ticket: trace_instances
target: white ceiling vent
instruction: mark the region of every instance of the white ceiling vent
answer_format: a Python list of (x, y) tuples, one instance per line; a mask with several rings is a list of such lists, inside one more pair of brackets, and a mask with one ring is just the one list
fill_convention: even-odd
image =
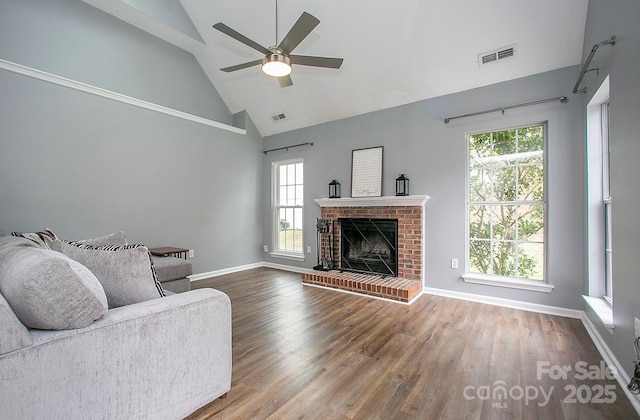
[(478, 55), (478, 62), (480, 66), (487, 64), (514, 57), (516, 49), (516, 44), (510, 46), (501, 48), (490, 52), (482, 53)]
[(274, 121), (278, 121), (286, 118), (286, 115), (283, 113), (279, 113), (281, 114), (272, 115), (273, 122)]

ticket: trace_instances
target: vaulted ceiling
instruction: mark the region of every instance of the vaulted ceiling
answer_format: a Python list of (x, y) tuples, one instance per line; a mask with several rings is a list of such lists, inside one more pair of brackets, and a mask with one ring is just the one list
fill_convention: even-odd
[[(305, 10), (321, 21), (293, 52), (297, 54), (345, 58), (339, 70), (294, 65), (291, 75), (293, 86), (281, 88), (276, 79), (266, 75), (256, 66), (230, 73), (223, 72), (218, 69), (262, 58), (261, 53), (214, 29), (212, 25), (220, 21), (266, 48), (276, 44), (276, 1), (269, 0), (83, 0), (164, 40), (193, 53), (232, 113), (246, 110), (263, 136), (269, 135), (453, 93), (581, 63), (588, 0), (341, 0), (278, 0), (278, 36), (280, 41)], [(513, 48), (514, 56), (482, 65), (479, 57), (504, 48)], [(273, 115), (285, 114), (286, 118), (275, 121)]]

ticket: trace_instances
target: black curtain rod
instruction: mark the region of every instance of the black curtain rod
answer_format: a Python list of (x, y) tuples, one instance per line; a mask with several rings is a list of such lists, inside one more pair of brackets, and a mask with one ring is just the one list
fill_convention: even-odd
[(566, 96), (557, 97), (541, 100), (524, 103), (483, 111), (445, 118), (444, 122), (447, 123), (454, 119), (463, 118), (473, 116), (500, 111), (504, 115), (505, 110), (522, 107), (535, 105), (550, 102), (559, 101), (562, 103), (566, 103), (568, 100)]
[(586, 93), (586, 87), (582, 88), (583, 89), (578, 89), (583, 77), (587, 72), (592, 71), (588, 68), (593, 57), (596, 51), (600, 46), (605, 45), (615, 45), (616, 39), (617, 37), (613, 36), (609, 39), (598, 43), (593, 46), (590, 53), (585, 62), (583, 66), (578, 79), (573, 89), (572, 93)]
[(302, 143), (289, 146), (281, 147), (263, 151), (264, 154), (266, 154), (270, 152), (282, 150), (289, 150), (289, 148), (298, 147), (308, 145), (313, 146), (314, 143), (312, 142), (305, 142), (307, 143)]

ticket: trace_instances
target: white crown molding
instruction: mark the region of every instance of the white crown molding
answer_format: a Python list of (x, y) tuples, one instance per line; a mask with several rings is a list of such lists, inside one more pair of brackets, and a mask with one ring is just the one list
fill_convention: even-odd
[(70, 88), (142, 108), (217, 128), (232, 132), (239, 134), (246, 135), (246, 130), (184, 112), (115, 92), (46, 72), (2, 59), (0, 59), (0, 68), (16, 73)]
[(313, 200), (321, 207), (370, 207), (393, 206), (424, 206), (431, 197), (427, 195), (414, 195), (410, 196), (391, 196), (373, 197), (351, 198), (323, 198)]

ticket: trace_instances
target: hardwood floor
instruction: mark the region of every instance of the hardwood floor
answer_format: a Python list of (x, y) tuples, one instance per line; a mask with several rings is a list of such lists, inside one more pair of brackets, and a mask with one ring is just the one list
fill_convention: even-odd
[[(232, 387), (225, 399), (218, 399), (192, 414), (189, 419), (229, 418), (248, 419), (552, 419), (634, 419), (639, 417), (614, 379), (581, 379), (581, 361), (595, 375), (599, 370), (601, 358), (579, 320), (558, 317), (429, 295), (424, 295), (410, 306), (301, 285), (300, 275), (266, 268), (261, 268), (195, 282), (193, 288), (212, 287), (223, 291), (231, 297), (233, 316), (233, 360)], [(570, 368), (565, 378), (552, 379), (562, 365)]]

